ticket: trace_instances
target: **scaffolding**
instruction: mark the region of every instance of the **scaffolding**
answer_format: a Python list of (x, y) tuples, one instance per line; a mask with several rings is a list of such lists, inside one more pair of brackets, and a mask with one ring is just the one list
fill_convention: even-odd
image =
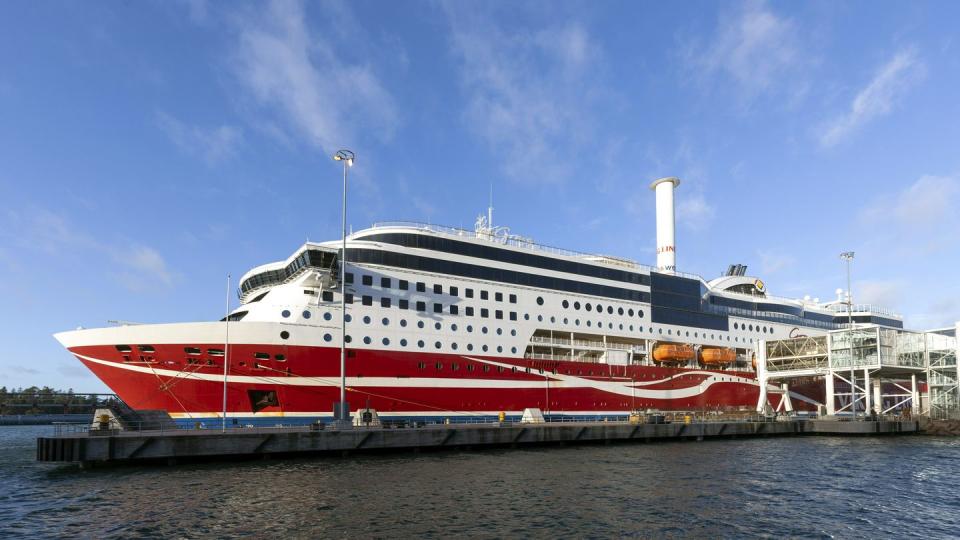
[(768, 407), (767, 387), (773, 382), (780, 383), (788, 400), (787, 385), (791, 379), (820, 377), (824, 379), (825, 399), (820, 412), (827, 415), (865, 416), (920, 413), (936, 418), (960, 418), (960, 369), (957, 338), (960, 328), (959, 322), (955, 328), (922, 332), (914, 332), (872, 325), (857, 325), (853, 328), (831, 331), (827, 335), (761, 342), (757, 344), (757, 362), (761, 393), (757, 408), (761, 412)]

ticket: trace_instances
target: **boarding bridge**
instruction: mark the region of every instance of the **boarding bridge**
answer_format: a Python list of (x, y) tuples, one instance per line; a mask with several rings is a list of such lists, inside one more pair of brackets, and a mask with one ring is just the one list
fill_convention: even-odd
[(791, 379), (822, 377), (825, 384), (825, 401), (822, 412), (827, 415), (922, 414), (937, 418), (960, 418), (960, 369), (957, 336), (960, 332), (960, 322), (953, 328), (920, 332), (914, 332), (871, 325), (857, 325), (852, 329), (833, 330), (826, 335), (759, 342), (756, 347), (757, 371), (761, 392), (757, 409), (762, 412), (767, 406), (769, 384), (778, 384), (783, 388), (787, 401), (782, 398), (779, 407), (790, 411), (789, 395), (786, 391)]

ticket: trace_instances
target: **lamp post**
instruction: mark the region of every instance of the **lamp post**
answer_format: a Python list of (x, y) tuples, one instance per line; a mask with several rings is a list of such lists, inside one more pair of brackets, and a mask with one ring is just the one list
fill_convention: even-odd
[(332, 158), (343, 163), (342, 213), (342, 240), (340, 280), (341, 288), (341, 323), (340, 356), (340, 388), (339, 401), (336, 405), (336, 422), (338, 426), (349, 425), (349, 407), (346, 402), (345, 389), (345, 360), (346, 356), (345, 347), (346, 306), (345, 297), (346, 269), (346, 215), (347, 193), (347, 182), (348, 168), (352, 167), (355, 157), (354, 152), (346, 149), (340, 149)]
[(852, 301), (851, 284), (851, 263), (854, 258), (854, 251), (840, 253), (840, 258), (846, 262), (847, 274), (847, 299), (848, 321), (848, 344), (850, 359), (851, 408), (851, 411), (854, 421), (857, 417), (856, 410), (855, 371), (854, 366), (853, 343)]

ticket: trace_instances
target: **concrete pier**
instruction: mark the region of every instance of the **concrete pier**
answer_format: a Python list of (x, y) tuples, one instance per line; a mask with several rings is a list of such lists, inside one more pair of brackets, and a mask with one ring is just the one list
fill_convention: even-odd
[(286, 428), (251, 428), (229, 429), (225, 433), (215, 430), (123, 431), (99, 434), (95, 431), (37, 438), (37, 460), (43, 462), (72, 462), (87, 466), (115, 463), (168, 463), (186, 461), (229, 459), (244, 459), (314, 454), (342, 455), (346, 453), (382, 451), (413, 451), (450, 448), (511, 447), (523, 445), (542, 445), (711, 439), (742, 437), (820, 435), (886, 435), (915, 433), (919, 430), (917, 421), (848, 422), (817, 420), (791, 420), (770, 422), (728, 422), (645, 424), (613, 422), (518, 424), (436, 425), (411, 428), (366, 428), (313, 430), (306, 427)]

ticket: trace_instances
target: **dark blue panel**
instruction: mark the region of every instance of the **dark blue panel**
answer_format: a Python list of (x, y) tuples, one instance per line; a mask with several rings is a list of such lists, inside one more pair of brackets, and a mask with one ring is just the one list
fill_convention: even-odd
[(725, 331), (729, 330), (729, 322), (727, 316), (673, 309), (663, 307), (651, 306), (651, 318), (653, 323), (676, 325), (707, 329)]

